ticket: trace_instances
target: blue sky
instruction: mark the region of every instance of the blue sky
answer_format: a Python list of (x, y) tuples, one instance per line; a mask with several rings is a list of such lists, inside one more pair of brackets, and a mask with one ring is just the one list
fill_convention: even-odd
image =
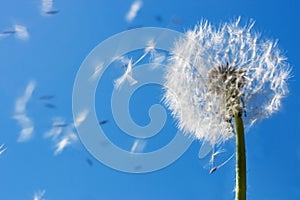
[[(186, 0), (142, 1), (142, 5), (136, 16), (130, 21), (126, 20), (126, 16), (134, 0), (116, 1), (69, 1), (54, 1), (51, 10), (59, 10), (56, 15), (46, 15), (42, 13), (42, 0), (11, 0), (0, 2), (0, 32), (17, 29), (19, 33), (0, 35), (0, 108), (0, 145), (5, 144), (1, 149), (6, 149), (0, 156), (0, 198), (5, 200), (34, 199), (34, 195), (40, 192), (44, 199), (51, 200), (70, 199), (74, 200), (87, 199), (195, 199), (213, 200), (234, 199), (234, 177), (235, 163), (233, 159), (210, 176), (206, 160), (199, 160), (198, 155), (201, 143), (195, 140), (181, 158), (166, 168), (146, 174), (134, 174), (121, 172), (110, 168), (97, 161), (76, 138), (76, 132), (71, 125), (63, 128), (58, 137), (45, 135), (53, 128), (53, 122), (70, 124), (74, 121), (72, 113), (72, 91), (77, 72), (84, 59), (96, 45), (113, 35), (126, 30), (130, 27), (163, 27), (183, 32), (192, 27), (204, 17), (214, 23), (230, 20), (241, 15), (244, 22), (251, 18), (256, 21), (255, 29), (268, 38), (278, 39), (280, 48), (284, 51), (292, 68), (293, 77), (289, 81), (290, 95), (283, 102), (282, 109), (272, 117), (261, 122), (252, 127), (246, 136), (247, 154), (248, 198), (268, 200), (300, 199), (300, 173), (298, 169), (300, 165), (300, 90), (298, 78), (300, 74), (299, 66), (300, 24), (299, 3), (295, 0), (260, 1), (216, 0), (206, 1)], [(106, 119), (110, 120), (103, 127), (113, 142), (130, 152), (135, 140), (123, 134), (114, 121), (110, 108), (110, 97), (113, 87), (113, 81), (124, 73), (124, 69), (115, 64), (108, 69), (104, 80), (98, 86), (96, 96), (96, 109), (102, 110), (97, 115), (99, 120)], [(149, 121), (147, 114), (150, 105), (160, 102), (162, 92), (159, 86), (148, 86), (136, 92), (131, 103), (131, 110), (133, 119), (140, 125), (146, 125)], [(176, 132), (175, 123), (168, 112), (167, 124), (162, 133), (143, 143), (140, 151), (151, 151), (164, 145), (172, 138), (171, 132)], [(26, 115), (34, 127), (33, 135), (27, 139), (20, 139), (21, 126), (14, 117), (21, 113)], [(28, 102), (24, 97), (26, 107), (16, 112), (16, 101), (25, 95), (27, 87)], [(56, 146), (64, 139), (72, 143), (60, 152)], [(46, 101), (39, 98), (46, 95), (55, 95)]]

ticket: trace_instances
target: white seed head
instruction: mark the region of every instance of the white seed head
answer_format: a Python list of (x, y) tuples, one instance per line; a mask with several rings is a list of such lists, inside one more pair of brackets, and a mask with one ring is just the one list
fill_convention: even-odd
[(240, 26), (240, 17), (236, 21), (228, 23), (224, 23), (217, 27), (204, 20), (192, 30), (187, 31), (184, 37), (177, 40), (174, 45), (165, 76), (165, 88), (164, 101), (178, 121), (179, 128), (184, 132), (190, 134), (198, 139), (207, 141), (214, 145), (225, 141), (234, 136), (234, 131), (232, 121), (234, 114), (238, 112), (247, 114), (244, 118), (245, 126), (250, 127), (253, 123), (269, 116), (280, 109), (281, 99), (287, 95), (288, 91), (286, 82), (290, 75), (291, 68), (277, 46), (277, 42), (263, 39), (257, 33), (252, 30), (254, 23), (252, 21), (248, 24), (244, 26)]

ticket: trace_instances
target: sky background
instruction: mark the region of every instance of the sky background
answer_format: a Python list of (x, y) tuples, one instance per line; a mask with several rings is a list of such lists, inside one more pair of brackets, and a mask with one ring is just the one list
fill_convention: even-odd
[[(95, 46), (109, 37), (133, 27), (163, 27), (183, 32), (191, 28), (203, 18), (217, 24), (241, 16), (244, 22), (252, 18), (256, 21), (254, 29), (262, 33), (264, 37), (278, 39), (280, 48), (284, 51), (292, 68), (293, 77), (289, 81), (290, 94), (283, 102), (282, 109), (272, 117), (253, 126), (246, 135), (248, 190), (248, 199), (272, 200), (291, 199), (300, 199), (300, 98), (299, 71), (300, 22), (299, 3), (295, 0), (258, 1), (218, 0), (203, 1), (199, 0), (185, 0), (143, 1), (141, 6), (135, 17), (125, 18), (134, 0), (112, 1), (92, 0), (88, 1), (80, 0), (73, 1), (67, 0), (56, 1), (43, 7), (41, 0), (5, 0), (0, 2), (0, 85), (0, 200), (33, 200), (45, 199), (49, 200), (142, 199), (186, 199), (221, 200), (234, 199), (235, 171), (235, 163), (234, 158), (213, 174), (209, 174), (208, 159), (199, 160), (198, 153), (202, 143), (195, 141), (180, 159), (164, 169), (145, 174), (131, 174), (114, 170), (95, 160), (76, 137), (76, 132), (72, 126), (73, 121), (72, 110), (72, 91), (77, 72), (84, 59)], [(132, 149), (135, 139), (123, 134), (114, 122), (110, 107), (110, 97), (113, 87), (114, 80), (124, 74), (124, 67), (114, 64), (108, 70), (96, 93), (96, 106), (101, 112), (97, 113), (99, 120), (109, 120), (103, 127), (110, 139), (119, 146), (128, 151)], [(161, 86), (147, 86), (136, 92), (130, 105), (133, 119), (140, 125), (145, 125), (150, 122), (147, 113), (150, 106), (154, 103), (159, 103), (162, 95)], [(162, 133), (147, 141), (143, 141), (139, 151), (149, 152), (167, 144), (176, 130), (175, 122), (168, 116), (167, 124)], [(35, 128), (29, 137), (19, 137), (23, 127), (30, 129), (31, 125)], [(60, 129), (53, 129), (53, 123), (64, 123), (69, 125)], [(45, 12), (58, 10), (58, 14), (50, 15)], [(2, 33), (16, 30), (14, 34)], [(47, 99), (40, 99), (44, 96), (52, 95)], [(221, 155), (220, 160), (228, 158)]]

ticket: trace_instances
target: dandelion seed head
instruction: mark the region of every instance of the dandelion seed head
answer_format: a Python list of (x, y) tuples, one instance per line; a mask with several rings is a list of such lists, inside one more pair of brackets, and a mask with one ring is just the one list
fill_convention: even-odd
[(184, 37), (180, 38), (176, 41), (172, 50), (172, 55), (169, 59), (167, 71), (165, 77), (165, 88), (164, 101), (171, 111), (173, 115), (178, 121), (178, 126), (182, 131), (199, 139), (210, 142), (212, 145), (221, 143), (233, 137), (234, 131), (232, 120), (235, 113), (240, 113), (245, 112), (248, 114), (244, 118), (246, 128), (251, 126), (256, 122), (268, 117), (272, 114), (280, 109), (282, 98), (286, 96), (288, 92), (287, 84), (286, 82), (290, 77), (291, 70), (286, 58), (279, 49), (276, 41), (262, 39), (259, 33), (253, 31), (254, 21), (242, 26), (239, 17), (236, 21), (224, 23), (217, 27), (205, 20), (201, 21), (194, 29), (186, 32)]

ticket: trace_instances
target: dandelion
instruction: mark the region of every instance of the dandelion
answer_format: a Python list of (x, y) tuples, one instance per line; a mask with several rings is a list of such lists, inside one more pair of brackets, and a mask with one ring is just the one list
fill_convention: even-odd
[(262, 39), (258, 33), (253, 31), (254, 21), (242, 26), (240, 24), (240, 18), (233, 22), (224, 23), (217, 27), (204, 20), (192, 30), (187, 31), (184, 36), (175, 43), (165, 76), (165, 88), (164, 101), (171, 111), (173, 116), (177, 119), (179, 128), (185, 133), (205, 142), (209, 142), (212, 146), (220, 144), (236, 136), (237, 156), (236, 199), (246, 199), (246, 167), (244, 137), (244, 128), (248, 128), (256, 122), (268, 117), (280, 109), (282, 98), (286, 96), (288, 92), (286, 81), (290, 76), (291, 68), (277, 46), (276, 41)]

